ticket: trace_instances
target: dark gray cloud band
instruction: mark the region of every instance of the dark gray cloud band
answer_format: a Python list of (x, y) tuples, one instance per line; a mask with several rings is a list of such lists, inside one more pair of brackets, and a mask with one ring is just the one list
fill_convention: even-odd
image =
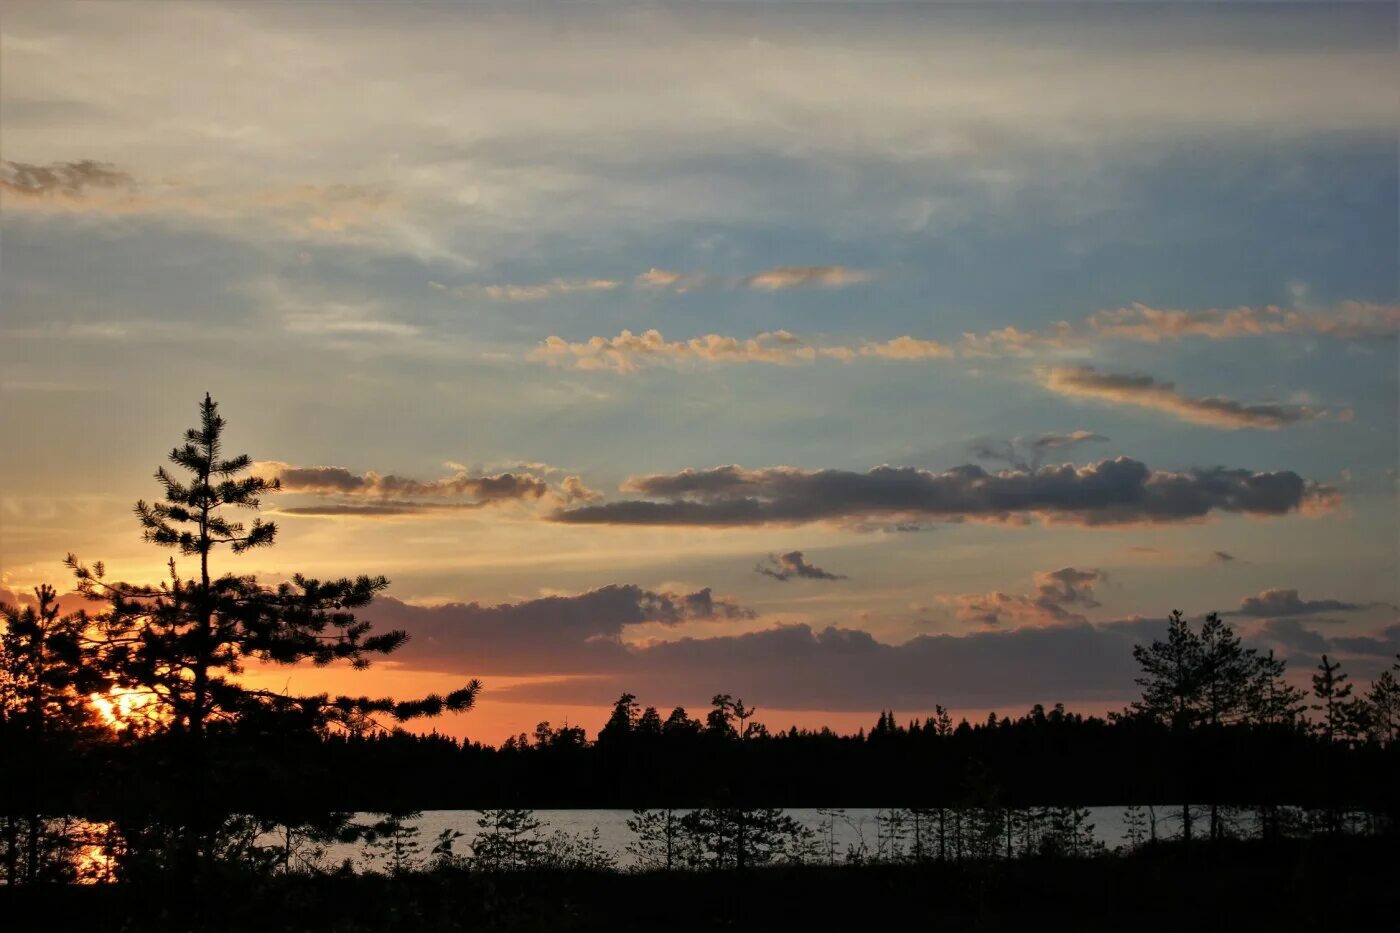
[(1016, 521), (1037, 517), (1049, 521), (1083, 525), (1164, 524), (1203, 519), (1216, 512), (1276, 517), (1300, 510), (1326, 510), (1341, 499), (1336, 488), (1308, 482), (1292, 471), (1260, 472), (1220, 467), (1179, 472), (1155, 471), (1138, 461), (1122, 457), (1082, 467), (1067, 465), (993, 473), (973, 464), (938, 473), (909, 467), (880, 466), (864, 473), (834, 469), (812, 470), (787, 467), (756, 469), (728, 466), (631, 478), (622, 488), (645, 497), (559, 510), (552, 519), (571, 524), (732, 526), (906, 519)]

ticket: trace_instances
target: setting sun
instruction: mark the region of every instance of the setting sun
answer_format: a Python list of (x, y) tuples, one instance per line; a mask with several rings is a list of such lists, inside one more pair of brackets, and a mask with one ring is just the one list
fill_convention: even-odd
[(114, 686), (105, 693), (92, 693), (89, 697), (90, 703), (105, 724), (114, 731), (119, 732), (133, 729), (137, 731), (158, 721), (161, 715), (157, 694), (152, 690), (126, 688)]

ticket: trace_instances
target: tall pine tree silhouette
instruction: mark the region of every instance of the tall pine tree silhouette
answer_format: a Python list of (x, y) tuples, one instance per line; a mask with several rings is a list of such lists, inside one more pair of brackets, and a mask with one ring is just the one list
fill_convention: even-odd
[(154, 475), (163, 488), (162, 500), (134, 506), (146, 541), (175, 550), (198, 565), (187, 578), (173, 557), (168, 562), (168, 579), (158, 586), (110, 581), (101, 562), (89, 566), (68, 555), (81, 594), (106, 606), (97, 620), (105, 636), (105, 667), (118, 682), (152, 695), (168, 735), (179, 741), (172, 793), (186, 805), (179, 830), (187, 855), (210, 855), (207, 834), (224, 814), (213, 788), (207, 749), (210, 730), (233, 732), (243, 723), (283, 715), (314, 731), (372, 729), (381, 715), (397, 721), (470, 709), (481, 686), (475, 680), (448, 695), (409, 700), (324, 695), (296, 696), (255, 688), (237, 679), (248, 660), (285, 665), (347, 663), (357, 670), (369, 666), (372, 656), (393, 653), (408, 639), (402, 630), (371, 634), (371, 624), (355, 616), (389, 585), (382, 575), (322, 581), (298, 574), (275, 586), (265, 586), (252, 576), (216, 572), (211, 562), (220, 548), (237, 555), (275, 542), (277, 525), (256, 518), (248, 525), (233, 518), (237, 510), (257, 511), (262, 495), (279, 490), (279, 482), (252, 474), (248, 455), (224, 456), (224, 420), (208, 394), (200, 405), (200, 422), (168, 456), (176, 472), (160, 467)]

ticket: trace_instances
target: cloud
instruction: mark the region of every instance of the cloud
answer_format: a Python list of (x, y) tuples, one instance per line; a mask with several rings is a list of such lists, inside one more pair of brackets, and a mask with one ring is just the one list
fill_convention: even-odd
[(761, 291), (775, 291), (806, 287), (841, 288), (865, 281), (870, 277), (867, 272), (836, 265), (815, 265), (811, 266), (784, 266), (776, 267), (747, 276), (737, 278), (700, 272), (683, 273), (654, 267), (635, 277), (634, 284), (639, 288), (657, 290), (669, 290), (682, 293), (702, 288), (729, 289), (749, 289)]
[(776, 365), (790, 365), (824, 359), (848, 362), (859, 357), (871, 357), (897, 361), (913, 361), (954, 356), (952, 349), (935, 341), (903, 336), (880, 343), (867, 341), (857, 346), (811, 344), (789, 332), (781, 330), (761, 333), (751, 339), (713, 334), (670, 342), (657, 330), (652, 329), (637, 335), (624, 328), (616, 338), (594, 336), (583, 342), (571, 342), (557, 336), (550, 336), (527, 354), (526, 359), (585, 370), (612, 370), (619, 373), (631, 373), (646, 365), (683, 365), (699, 363), (760, 363)]
[[(418, 607), (390, 598), (379, 599), (365, 615), (380, 629), (404, 629), (411, 637), (394, 659), (411, 669), (486, 676), (487, 688), (499, 699), (539, 702), (607, 703), (626, 689), (658, 704), (702, 702), (721, 689), (782, 708), (835, 710), (870, 709), (891, 705), (913, 708), (1085, 700), (1121, 701), (1134, 694), (1132, 645), (1166, 630), (1161, 619), (1094, 625), (1078, 623), (959, 635), (922, 635), (901, 644), (889, 644), (860, 629), (781, 624), (754, 632), (633, 642), (623, 639), (628, 629), (650, 622), (672, 627), (695, 621), (748, 620), (753, 613), (704, 589), (689, 593), (656, 592), (633, 585), (612, 585), (582, 593), (491, 606), (473, 603)], [(493, 688), (490, 675), (548, 677), (552, 682)]]
[(92, 189), (106, 189), (125, 188), (134, 185), (131, 176), (107, 163), (90, 160), (67, 162), (55, 162), (43, 165), (5, 160), (0, 162), (0, 192), (23, 199), (61, 198), (79, 200)]
[[(1320, 655), (1347, 656), (1352, 660), (1347, 663), (1348, 673), (1360, 678), (1377, 676), (1400, 651), (1400, 623), (1394, 623), (1374, 632), (1355, 635), (1328, 635), (1306, 627), (1298, 618), (1284, 618), (1265, 619), (1248, 640), (1257, 644), (1261, 643), (1281, 649), (1285, 655), (1293, 656), (1305, 669), (1315, 664)], [(1333, 620), (1314, 620), (1314, 622), (1324, 622)]]
[(1376, 656), (1388, 659), (1400, 655), (1400, 622), (1386, 627), (1374, 635), (1350, 636), (1337, 636), (1332, 639), (1333, 645), (1337, 648), (1354, 654)]
[(1353, 338), (1375, 336), (1393, 336), (1400, 332), (1400, 306), (1358, 301), (1345, 301), (1331, 309), (1319, 311), (1291, 310), (1273, 306), (1189, 310), (1159, 309), (1141, 304), (1093, 313), (1086, 320), (1087, 328), (1095, 335), (1155, 343), (1193, 337), (1221, 340), (1276, 334), (1296, 334)]
[(390, 229), (386, 226), (374, 231), (367, 229), (389, 209), (401, 206), (395, 197), (378, 187), (338, 183), (321, 184), (300, 182), (278, 185), (200, 185), (179, 179), (141, 180), (109, 163), (84, 160), (40, 165), (10, 161), (0, 162), (0, 190), (12, 198), (11, 206), (30, 211), (119, 216), (181, 217), (217, 221), (246, 220), (297, 238), (321, 237), (346, 242), (371, 243)]
[(811, 286), (830, 288), (839, 288), (865, 281), (868, 277), (868, 273), (839, 266), (781, 266), (758, 273), (743, 280), (743, 285), (753, 289), (769, 291)]
[[(884, 235), (909, 211), (912, 190), (962, 193), (974, 204), (1035, 179), (1049, 185), (1086, 178), (1125, 152), (1186, 148), (1228, 132), (1258, 147), (1309, 138), (1388, 139), (1394, 130), (1393, 51), (1377, 44), (1394, 22), (1388, 11), (1288, 10), (1269, 15), (1269, 29), (1246, 28), (1234, 13), (1138, 11), (1092, 24), (1033, 13), (905, 11), (871, 17), (860, 4), (795, 18), (779, 7), (678, 17), (605, 11), (587, 21), (572, 10), (507, 9), (484, 19), (404, 6), (347, 22), (317, 4), (196, 5), (189, 9), (121, 4), (105, 14), (55, 1), (17, 6), (6, 19), (6, 152), (51, 153), (76, 139), (154, 179), (185, 173), (212, 199), (228, 200), (257, 180), (287, 188), (306, 181), (384, 184), (410, 208), (373, 233), (414, 255), (514, 253), (551, 238), (729, 219), (756, 228), (796, 211), (827, 207), (830, 230), (875, 224)], [(329, 77), (340, 74), (392, 75), (369, 90)], [(217, 35), (226, 57), (190, 55), (200, 38)]]
[(609, 369), (621, 373), (633, 372), (645, 364), (664, 363), (673, 365), (678, 363), (755, 362), (782, 365), (795, 363), (805, 358), (798, 349), (805, 346), (787, 331), (768, 332), (746, 339), (711, 334), (682, 341), (668, 341), (655, 328), (638, 335), (625, 329), (615, 338), (593, 337), (583, 343), (572, 343), (556, 336), (549, 337), (527, 355), (529, 359), (586, 370)]
[(1286, 617), (1308, 615), (1327, 612), (1352, 611), (1367, 608), (1370, 604), (1366, 605), (1329, 599), (1317, 600), (1305, 600), (1300, 598), (1296, 589), (1268, 589), (1255, 596), (1245, 597), (1234, 614), (1261, 617)]
[(1057, 700), (1120, 703), (1134, 695), (1132, 646), (1144, 629), (1165, 629), (1161, 622), (1120, 627), (1079, 624), (955, 635), (922, 635), (901, 644), (885, 644), (863, 630), (835, 627), (816, 629), (804, 624), (780, 625), (762, 631), (709, 638), (684, 638), (636, 648), (617, 658), (617, 664), (586, 676), (507, 688), (500, 693), (505, 698), (531, 701), (604, 704), (626, 689), (657, 705), (700, 702), (722, 689), (770, 707), (835, 711), (893, 707), (924, 711), (939, 703), (954, 707), (1018, 706)]
[[(1272, 308), (1223, 311), (1158, 311), (1142, 306), (1091, 314), (1080, 328), (1062, 321), (1042, 333), (1009, 327), (980, 334), (966, 332), (956, 344), (906, 335), (883, 341), (865, 340), (852, 344), (814, 344), (785, 331), (772, 331), (748, 339), (711, 333), (686, 340), (669, 341), (655, 328), (636, 335), (626, 328), (615, 337), (593, 336), (578, 343), (552, 334), (526, 354), (527, 359), (580, 369), (608, 369), (627, 374), (646, 364), (676, 365), (701, 361), (709, 362), (789, 364), (826, 358), (847, 362), (863, 357), (892, 361), (1017, 356), (1029, 357), (1046, 350), (1085, 349), (1104, 339), (1132, 339), (1149, 343), (1195, 335), (1223, 339), (1270, 334), (1303, 334), (1341, 338), (1384, 337), (1400, 334), (1400, 307), (1347, 301), (1331, 311), (1301, 312)], [(1052, 368), (1045, 378), (1047, 387), (1064, 394), (1163, 410), (1187, 421), (1225, 428), (1254, 427), (1269, 428), (1326, 417), (1328, 413), (1297, 405), (1244, 403), (1220, 397), (1191, 398), (1176, 391), (1174, 385), (1143, 376), (1103, 373), (1086, 366)], [(671, 288), (682, 291), (720, 282), (712, 276), (651, 270), (636, 279), (640, 287)], [(1350, 409), (1334, 415), (1349, 420)]]
[(482, 473), (459, 470), (447, 477), (427, 481), (372, 471), (357, 473), (340, 466), (296, 466), (278, 461), (261, 461), (254, 464), (256, 474), (279, 481), (284, 493), (322, 498), (329, 501), (306, 505), (279, 506), (278, 511), (289, 515), (387, 517), (475, 509), (517, 502), (536, 502), (547, 499), (564, 505), (595, 500), (599, 495), (584, 485), (578, 476), (566, 476), (557, 484), (527, 472)]
[(1319, 655), (1332, 650), (1332, 644), (1326, 637), (1310, 629), (1306, 629), (1296, 618), (1276, 618), (1265, 620), (1251, 639), (1281, 646), (1288, 654), (1304, 654)]
[(915, 338), (906, 335), (880, 343), (865, 342), (856, 352), (862, 356), (877, 357), (890, 360), (903, 360), (912, 361), (935, 358), (951, 358), (956, 354), (953, 349), (937, 341)]
[(587, 279), (563, 279), (557, 278), (546, 282), (533, 284), (490, 284), (449, 287), (436, 282), (431, 283), (434, 287), (462, 297), (480, 296), (496, 301), (519, 302), (538, 301), (564, 294), (609, 291), (615, 290), (622, 285), (619, 281), (599, 278)]
[(1085, 622), (1085, 616), (1072, 611), (1076, 608), (1093, 608), (1101, 605), (1094, 597), (1095, 586), (1107, 577), (1098, 569), (1083, 570), (1067, 567), (1054, 571), (1037, 572), (1034, 578), (1036, 592), (1030, 595), (1020, 594), (1011, 595), (997, 591), (985, 594), (965, 594), (954, 597), (959, 621), (997, 627), (1005, 622), (1017, 625), (1048, 625)]
[[(612, 586), (582, 594), (487, 607), (473, 603), (419, 608), (388, 599), (374, 603), (376, 626), (408, 630), (412, 638), (396, 657), (412, 668), (486, 676), (495, 697), (510, 701), (605, 705), (627, 690), (656, 705), (703, 703), (718, 690), (733, 693), (770, 708), (837, 711), (886, 709), (929, 710), (937, 703), (956, 708), (1002, 708), (1057, 702), (1118, 706), (1138, 695), (1133, 646), (1166, 637), (1165, 619), (1139, 617), (1092, 624), (1073, 618), (958, 634), (921, 635), (901, 643), (888, 643), (861, 629), (783, 623), (753, 632), (628, 643), (624, 629), (650, 620), (673, 626), (698, 618), (748, 618), (750, 614), (703, 591), (686, 595), (656, 593), (633, 586)], [(1373, 634), (1325, 639), (1326, 650), (1386, 662), (1400, 647), (1400, 623)], [(1250, 644), (1281, 647), (1285, 656), (1305, 655), (1308, 668), (1320, 643), (1305, 628), (1280, 623), (1246, 638)], [(1063, 605), (1081, 605), (1093, 583), (1076, 571), (1057, 580), (1052, 573), (1036, 576)], [(545, 681), (492, 689), (491, 674), (550, 677)]]
[(755, 566), (755, 572), (785, 582), (794, 578), (825, 580), (844, 580), (845, 576), (829, 572), (806, 561), (802, 551), (792, 551), (786, 553), (768, 555), (767, 563), (760, 563)]
[(1040, 332), (1023, 330), (1013, 326), (980, 333), (967, 332), (963, 334), (959, 346), (959, 351), (963, 356), (972, 358), (987, 357), (1029, 356), (1042, 349), (1067, 347), (1081, 341), (1071, 324), (1060, 320), (1049, 330)]
[(1308, 482), (1292, 471), (1260, 472), (1220, 467), (1179, 472), (1155, 471), (1138, 461), (1122, 457), (1082, 467), (1066, 465), (992, 473), (972, 464), (939, 473), (908, 467), (879, 466), (864, 473), (832, 469), (814, 470), (783, 466), (757, 469), (732, 466), (632, 477), (621, 488), (647, 498), (610, 502), (557, 511), (552, 520), (573, 524), (716, 526), (793, 525), (811, 522), (909, 521), (918, 520), (1016, 522), (1039, 516), (1044, 521), (1091, 526), (1171, 523), (1204, 519), (1215, 512), (1263, 516), (1330, 509), (1341, 500), (1336, 488)]
[(661, 290), (669, 289), (679, 292), (690, 291), (713, 283), (715, 278), (703, 273), (683, 273), (659, 269), (654, 267), (639, 275), (634, 280), (636, 287)]
[(372, 498), (471, 497), (484, 500), (538, 498), (545, 494), (549, 484), (532, 476), (507, 473), (491, 476), (474, 476), (459, 472), (450, 477), (429, 481), (424, 481), (371, 471), (359, 475), (343, 467), (328, 466), (298, 467), (275, 461), (263, 461), (254, 465), (257, 473), (279, 480), (285, 492)]
[(752, 619), (756, 613), (705, 588), (687, 593), (656, 591), (630, 584), (610, 585), (574, 595), (554, 595), (520, 602), (488, 605), (472, 602), (421, 608), (390, 598), (375, 601), (372, 613), (365, 613), (380, 628), (406, 629), (412, 638), (394, 659), (414, 668), (492, 674), (584, 674), (617, 669), (633, 651), (620, 640), (625, 628), (651, 623), (674, 627), (687, 622)]
[(1180, 393), (1171, 382), (1160, 382), (1149, 376), (1102, 372), (1087, 366), (1052, 368), (1045, 377), (1045, 385), (1051, 390), (1071, 397), (1091, 399), (1121, 405), (1131, 405), (1166, 412), (1181, 420), (1225, 429), (1254, 428), (1276, 429), (1282, 426), (1327, 417), (1327, 412), (1296, 405), (1245, 403), (1218, 396), (1195, 398)]
[(1061, 320), (1042, 330), (1025, 330), (1012, 326), (980, 333), (965, 332), (956, 347), (962, 357), (1028, 357), (1049, 351), (1084, 350), (1106, 340), (1123, 340), (1152, 344), (1196, 338), (1217, 341), (1281, 335), (1326, 337), (1349, 340), (1395, 337), (1400, 331), (1400, 306), (1349, 300), (1323, 310), (1289, 310), (1277, 306), (1241, 307), (1230, 309), (1160, 309), (1137, 303), (1122, 308), (1099, 311), (1087, 315), (1078, 325)]
[(1108, 437), (1085, 430), (1077, 430), (1067, 434), (1047, 433), (1025, 437), (1006, 438), (979, 438), (969, 443), (969, 453), (978, 459), (995, 462), (1004, 462), (1016, 469), (1032, 471), (1037, 470), (1043, 461), (1043, 457), (1052, 451), (1065, 451), (1085, 443), (1108, 441)]
[(560, 485), (560, 490), (567, 502), (588, 502), (603, 498), (603, 494), (586, 486), (580, 477), (576, 475), (570, 475), (565, 477)]

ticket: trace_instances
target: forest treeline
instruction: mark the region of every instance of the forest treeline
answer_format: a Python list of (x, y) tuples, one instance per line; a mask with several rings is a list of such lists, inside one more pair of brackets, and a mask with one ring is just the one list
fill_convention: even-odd
[[(891, 711), (857, 734), (766, 727), (743, 701), (722, 693), (698, 716), (678, 707), (665, 714), (624, 693), (593, 741), (578, 727), (543, 724), (496, 747), (407, 731), (403, 724), (473, 707), (480, 683), (421, 698), (298, 696), (251, 688), (238, 678), (246, 662), (363, 666), (403, 645), (406, 632), (376, 632), (356, 614), (389, 584), (382, 576), (321, 581), (299, 575), (273, 586), (215, 567), (215, 558), (273, 544), (276, 525), (236, 520), (278, 485), (250, 473), (251, 459), (222, 451), (223, 418), (206, 395), (199, 420), (156, 473), (163, 497), (134, 509), (147, 542), (177, 551), (161, 585), (112, 580), (101, 563), (67, 562), (90, 608), (61, 614), (53, 587), (39, 587), (32, 605), (3, 607), (0, 655), (0, 876), (9, 884), (72, 879), (75, 851), (98, 851), (120, 877), (208, 877), (233, 864), (287, 870), (293, 838), (390, 845), (409, 831), (391, 816), (426, 809), (489, 809), (487, 819), (530, 822), (526, 808), (589, 806), (635, 808), (639, 839), (659, 826), (710, 855), (686, 866), (746, 867), (750, 832), (774, 832), (785, 848), (801, 838), (779, 807), (874, 806), (909, 814), (916, 841), (934, 822), (946, 834), (950, 808), (1011, 854), (1019, 823), (1025, 839), (1079, 839), (1084, 805), (1172, 804), (1178, 836), (1222, 841), (1247, 811), (1266, 839), (1296, 835), (1299, 812), (1308, 814), (1302, 832), (1336, 835), (1354, 827), (1348, 814), (1364, 810), (1367, 830), (1393, 833), (1400, 822), (1400, 662), (1359, 691), (1334, 659), (1322, 657), (1307, 692), (1289, 684), (1283, 660), (1248, 647), (1218, 614), (1196, 624), (1173, 612), (1165, 638), (1134, 649), (1142, 695), (1122, 711), (1099, 719), (1037, 706), (1024, 715), (955, 723), (945, 710), (923, 720), (902, 720)], [(351, 818), (356, 811), (391, 814), (377, 823)], [(555, 850), (588, 854), (586, 840)], [(282, 849), (259, 840), (282, 833)]]

